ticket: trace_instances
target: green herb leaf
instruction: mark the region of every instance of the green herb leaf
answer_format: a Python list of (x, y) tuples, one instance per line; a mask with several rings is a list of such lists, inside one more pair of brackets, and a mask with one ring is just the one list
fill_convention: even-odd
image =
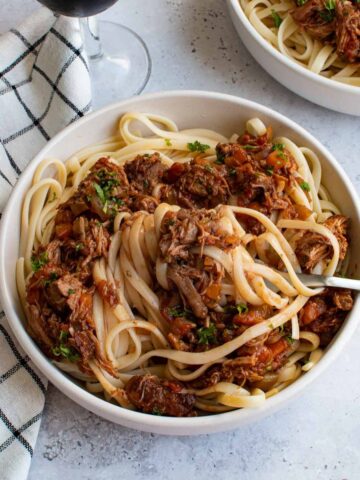
[(143, 184), (144, 188), (148, 188), (149, 186), (149, 182), (146, 178), (143, 182)]
[(154, 407), (151, 413), (152, 413), (152, 415), (162, 416), (164, 414), (163, 410), (159, 409), (161, 408), (155, 407)]
[(69, 336), (69, 332), (64, 330), (61, 330), (59, 337), (59, 339), (62, 343), (62, 341), (67, 340), (68, 336)]
[(274, 167), (270, 166), (271, 167), (267, 167), (265, 170), (266, 175), (271, 176), (273, 175), (274, 171)]
[(224, 164), (225, 158), (226, 157), (222, 154), (218, 152), (216, 152), (217, 159), (216, 159), (214, 163), (217, 164)]
[(229, 171), (229, 176), (236, 176), (236, 170), (235, 168), (231, 168)]
[(246, 150), (253, 150), (259, 148), (259, 146), (255, 145), (249, 145), (245, 144), (247, 145), (241, 145), (242, 148)]
[(326, 10), (319, 12), (320, 17), (326, 22), (329, 23), (335, 18), (335, 14), (336, 0), (326, 0), (325, 4), (324, 4)]
[(336, 6), (336, 0), (326, 0), (325, 4), (325, 8), (328, 10), (335, 10)]
[(78, 252), (84, 247), (84, 245), (81, 241), (80, 243), (77, 243), (75, 247), (75, 251)]
[(172, 145), (171, 140), (167, 138), (164, 139), (166, 146), (171, 147)]
[(290, 335), (288, 336), (286, 336), (285, 339), (289, 344), (293, 344), (295, 341), (294, 337), (293, 339)]
[(206, 165), (204, 166), (205, 170), (206, 170), (210, 172), (214, 171), (213, 170), (213, 167), (209, 166), (211, 165)]
[(169, 308), (168, 309), (168, 314), (173, 317), (175, 318), (180, 317), (186, 317), (186, 316), (188, 312), (186, 309), (179, 305), (176, 305), (176, 306)]
[(304, 191), (309, 192), (310, 190), (310, 185), (306, 182), (304, 181), (300, 183), (300, 186)]
[(285, 148), (285, 144), (281, 143), (277, 143), (273, 145), (272, 150), (272, 151), (276, 151), (283, 152)]
[(75, 290), (73, 289), (68, 289), (68, 295), (70, 295), (75, 294)]
[(209, 145), (203, 144), (196, 140), (195, 142), (187, 144), (188, 149), (190, 152), (194, 152), (205, 153), (205, 151), (209, 149), (211, 147)]
[(272, 17), (276, 28), (279, 28), (282, 22), (282, 20), (278, 13), (273, 9), (271, 11), (271, 15)]
[(31, 266), (33, 271), (36, 272), (48, 263), (48, 257), (46, 252), (42, 252), (38, 257), (32, 256), (31, 261)]
[(209, 327), (203, 327), (197, 330), (197, 332), (199, 340), (199, 344), (207, 345), (212, 344), (216, 342), (216, 334), (217, 330), (215, 325), (211, 323)]
[(302, 6), (309, 0), (297, 0), (296, 2), (298, 6)]
[(105, 205), (106, 201), (106, 196), (104, 191), (100, 185), (96, 183), (93, 184), (93, 185), (98, 196), (103, 204)]
[(239, 314), (246, 313), (248, 312), (248, 308), (246, 304), (242, 303), (236, 305), (236, 308)]
[(113, 196), (112, 201), (115, 203), (119, 206), (121, 206), (125, 205), (125, 203), (122, 199), (115, 197), (114, 198)]
[(49, 278), (44, 280), (43, 283), (45, 287), (50, 285), (53, 281), (59, 278), (59, 275), (55, 272), (51, 272), (49, 276)]
[(58, 345), (60, 346), (54, 347), (52, 349), (52, 353), (56, 356), (61, 356), (65, 358), (71, 362), (75, 362), (79, 360), (80, 359), (80, 355), (79, 354), (76, 350), (71, 347), (66, 346), (63, 344)]

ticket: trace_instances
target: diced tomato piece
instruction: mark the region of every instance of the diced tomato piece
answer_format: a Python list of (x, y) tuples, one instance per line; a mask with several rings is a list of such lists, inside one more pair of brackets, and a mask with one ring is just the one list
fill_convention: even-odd
[(272, 167), (275, 169), (273, 170), (278, 170), (284, 167), (288, 161), (288, 160), (285, 153), (281, 151), (275, 150), (271, 152), (267, 158), (267, 164)]
[(273, 357), (275, 357), (281, 354), (286, 350), (287, 350), (289, 345), (286, 339), (282, 338), (276, 342), (272, 344), (268, 345), (268, 347), (271, 351), (273, 355)]

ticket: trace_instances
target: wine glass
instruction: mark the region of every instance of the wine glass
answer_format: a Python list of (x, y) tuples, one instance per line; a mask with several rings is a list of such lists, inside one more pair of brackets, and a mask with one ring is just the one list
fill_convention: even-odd
[(79, 18), (84, 47), (88, 57), (92, 86), (93, 100), (96, 105), (105, 103), (114, 99), (126, 98), (141, 92), (147, 84), (151, 71), (151, 61), (147, 47), (139, 35), (124, 25), (107, 21), (98, 21), (95, 15), (105, 10), (115, 4), (117, 0), (37, 0), (57, 14)]

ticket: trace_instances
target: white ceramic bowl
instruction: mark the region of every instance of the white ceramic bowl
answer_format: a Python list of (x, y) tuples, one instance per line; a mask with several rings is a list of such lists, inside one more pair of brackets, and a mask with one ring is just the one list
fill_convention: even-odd
[(252, 55), (263, 68), (273, 77), (289, 89), (308, 100), (327, 108), (343, 113), (360, 116), (360, 87), (353, 86), (341, 83), (321, 76), (312, 72), (291, 60), (276, 49), (261, 36), (249, 21), (242, 9), (238, 0), (227, 0), (228, 9), (234, 25), (241, 39)]
[[(343, 211), (353, 219), (352, 238), (360, 238), (360, 219), (359, 202), (353, 187), (341, 168), (332, 156), (321, 144), (302, 128), (287, 118), (258, 104), (236, 97), (216, 93), (179, 91), (152, 94), (138, 97), (115, 104), (93, 113), (76, 122), (54, 137), (32, 161), (21, 176), (6, 207), (1, 224), (0, 239), (0, 285), (1, 301), (12, 329), (22, 347), (37, 366), (56, 387), (80, 405), (113, 422), (141, 430), (164, 434), (191, 435), (220, 431), (237, 427), (256, 420), (275, 411), (291, 398), (296, 396), (332, 363), (355, 330), (359, 317), (359, 300), (355, 305), (341, 330), (321, 361), (310, 371), (277, 395), (267, 400), (263, 406), (257, 409), (238, 410), (217, 415), (192, 418), (177, 418), (154, 416), (127, 410), (107, 402), (88, 392), (76, 381), (57, 369), (42, 353), (24, 329), (25, 320), (19, 301), (15, 283), (15, 263), (18, 255), (19, 241), (19, 220), (23, 196), (29, 186), (36, 167), (43, 158), (54, 156), (63, 160), (78, 149), (110, 136), (113, 132), (121, 115), (128, 111), (151, 112), (169, 116), (182, 128), (204, 127), (214, 129), (228, 136), (242, 129), (245, 121), (251, 117), (258, 116), (267, 124), (271, 124), (276, 133), (292, 138), (297, 143), (308, 146), (318, 153), (322, 163), (325, 183), (330, 188), (336, 203), (340, 204)], [(360, 249), (352, 251), (353, 265), (360, 262)]]

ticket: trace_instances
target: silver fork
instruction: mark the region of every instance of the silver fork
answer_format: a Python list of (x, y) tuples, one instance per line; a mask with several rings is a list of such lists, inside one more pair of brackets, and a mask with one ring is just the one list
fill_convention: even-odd
[(309, 274), (299, 274), (298, 272), (297, 276), (306, 286), (313, 287), (335, 287), (339, 288), (350, 289), (360, 291), (360, 280), (346, 278), (340, 277), (329, 277), (321, 275)]

